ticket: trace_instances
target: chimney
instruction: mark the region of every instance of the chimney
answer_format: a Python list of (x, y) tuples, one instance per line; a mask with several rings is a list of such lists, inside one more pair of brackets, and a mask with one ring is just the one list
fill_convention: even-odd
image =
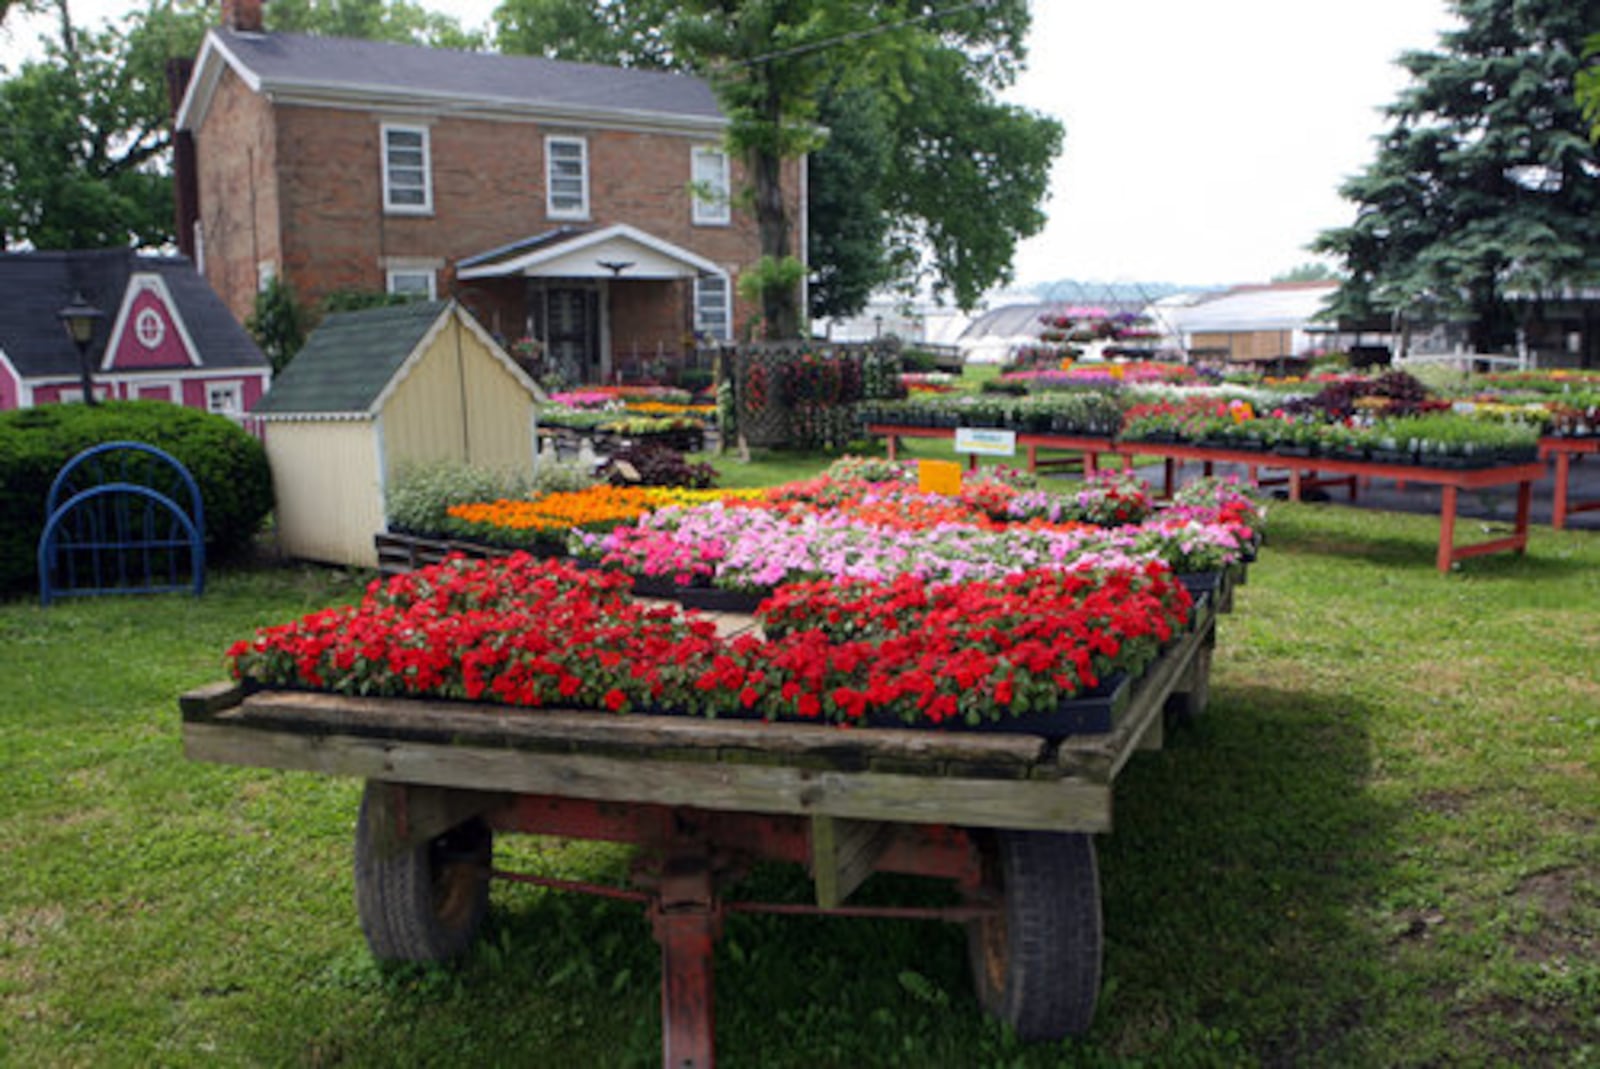
[(242, 33), (260, 33), (264, 31), (262, 12), (262, 0), (222, 0), (221, 4), (223, 28)]
[[(196, 253), (194, 238), (195, 226), (199, 216), (199, 202), (194, 138), (191, 132), (177, 129), (173, 122), (173, 164), (176, 243), (180, 253), (193, 261)], [(192, 74), (193, 60), (182, 57), (168, 58), (165, 71), (171, 116), (175, 119), (182, 102)]]

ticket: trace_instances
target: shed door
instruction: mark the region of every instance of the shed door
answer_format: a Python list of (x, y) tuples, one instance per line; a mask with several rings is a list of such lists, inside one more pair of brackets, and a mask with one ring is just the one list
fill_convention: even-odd
[(575, 288), (553, 288), (547, 291), (547, 346), (553, 364), (568, 385), (600, 381), (598, 354), (598, 295), (594, 290)]

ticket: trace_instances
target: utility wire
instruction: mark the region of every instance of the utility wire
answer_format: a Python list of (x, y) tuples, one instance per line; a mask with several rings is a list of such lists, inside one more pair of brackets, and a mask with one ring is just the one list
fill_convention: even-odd
[(880, 24), (870, 28), (854, 31), (823, 40), (729, 62), (722, 65), (729, 68), (751, 66), (777, 59), (789, 58), (833, 47), (840, 44), (874, 37), (909, 26), (965, 11), (988, 7), (994, 0), (972, 0), (968, 2), (910, 17), (896, 22)]

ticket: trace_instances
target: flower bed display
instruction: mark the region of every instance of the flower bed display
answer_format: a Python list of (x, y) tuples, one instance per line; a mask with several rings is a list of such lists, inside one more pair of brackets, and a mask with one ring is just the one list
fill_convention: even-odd
[(531, 548), (535, 546), (566, 548), (568, 533), (574, 530), (596, 531), (636, 519), (656, 509), (674, 505), (696, 504), (741, 496), (747, 492), (599, 484), (582, 490), (553, 493), (526, 500), (502, 500), (454, 505), (447, 509), (446, 534), (492, 545)]
[(626, 598), (628, 578), (520, 555), (482, 562), (453, 561), (372, 585), (360, 604), (311, 614), (295, 623), (265, 629), (227, 651), (232, 674), (253, 684), (380, 696), (420, 696), (509, 705), (921, 726), (974, 725), (1054, 710), (1119, 673), (1134, 678), (1186, 624), (1192, 600), (1160, 563), (1069, 572), (1053, 568), (1023, 572), (998, 581), (929, 585), (904, 576), (890, 583), (826, 580), (787, 589), (771, 600), (762, 617), (770, 637), (719, 638), (711, 621), (669, 607), (645, 607)]
[(685, 587), (714, 587), (760, 594), (781, 584), (838, 577), (888, 582), (904, 575), (926, 583), (998, 579), (1035, 568), (1089, 569), (1162, 560), (1179, 573), (1217, 571), (1249, 558), (1261, 523), (1259, 507), (1228, 481), (1210, 479), (1196, 485), (1162, 511), (1151, 513), (1147, 486), (1122, 474), (1104, 472), (1074, 492), (1051, 494), (988, 481), (966, 485), (959, 497), (924, 494), (902, 482), (822, 478), (775, 489), (763, 499), (663, 509), (600, 535), (576, 534), (571, 545), (576, 556), (650, 580), (663, 580)]
[[(360, 605), (318, 612), (235, 645), (228, 654), (235, 677), (265, 686), (314, 688), (359, 695), (422, 696), (514, 705), (1064, 734), (1107, 730), (1129, 682), (1195, 621), (1196, 602), (1178, 572), (1218, 571), (1252, 556), (1261, 524), (1261, 509), (1228, 480), (1204, 480), (1141, 522), (1111, 527), (1012, 516), (1038, 510), (1033, 489), (1000, 481), (971, 484), (958, 496), (922, 494), (906, 481), (906, 468), (880, 461), (845, 460), (829, 476), (741, 498), (608, 488), (528, 520), (529, 525), (609, 522), (626, 510), (665, 505), (603, 535), (573, 533), (603, 568), (517, 554), (483, 561), (459, 559), (372, 584)], [(719, 637), (712, 622), (675, 606), (635, 601), (635, 578), (757, 593), (764, 636)], [(1144, 493), (1124, 477), (1105, 477), (1083, 487), (1100, 504)], [(482, 507), (520, 531), (512, 501)]]
[(1074, 377), (1083, 380), (1079, 388), (1023, 395), (991, 394), (918, 399), (871, 408), (865, 413), (868, 423), (911, 426), (1004, 428), (1026, 433), (1105, 438), (1124, 444), (1178, 444), (1266, 453), (1284, 457), (1314, 457), (1450, 468), (1479, 468), (1532, 461), (1541, 435), (1580, 437), (1600, 433), (1600, 393), (1588, 392), (1587, 380), (1563, 379), (1561, 391), (1476, 390), (1453, 398), (1431, 395), (1412, 375), (1393, 371), (1372, 377), (1349, 375), (1318, 380), (1314, 393), (1237, 386), (1207, 387), (1170, 384), (1129, 386), (1127, 378), (1141, 367), (1159, 369), (1162, 365), (1106, 365), (1122, 382), (1105, 381), (1096, 389), (1074, 368), (1007, 375), (1010, 384), (1037, 390), (1047, 380), (1066, 387)]

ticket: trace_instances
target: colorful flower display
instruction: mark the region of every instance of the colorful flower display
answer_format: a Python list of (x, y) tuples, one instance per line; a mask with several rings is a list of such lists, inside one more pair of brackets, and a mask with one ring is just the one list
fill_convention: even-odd
[(1183, 626), (1191, 606), (1189, 595), (1162, 564), (1069, 573), (1045, 568), (998, 580), (931, 586), (904, 576), (891, 583), (823, 580), (788, 590), (770, 602), (763, 619), (773, 637), (720, 639), (711, 621), (667, 607), (646, 607), (625, 597), (627, 577), (519, 555), (472, 563), (459, 559), (373, 585), (358, 606), (325, 610), (235, 644), (227, 653), (234, 677), (272, 686), (300, 686), (358, 695), (439, 697), (530, 707), (583, 708), (616, 712), (663, 710), (713, 716), (739, 715), (852, 723), (879, 720), (935, 725), (958, 718), (971, 723), (1055, 707), (1118, 671), (1136, 675)]
[[(355, 695), (424, 696), (510, 705), (923, 726), (977, 723), (1052, 710), (1122, 672), (1135, 678), (1188, 623), (1194, 604), (1177, 571), (1226, 567), (1252, 550), (1262, 513), (1232, 482), (1212, 479), (1192, 486), (1171, 507), (1117, 528), (1053, 520), (1025, 479), (977, 482), (955, 497), (918, 493), (899, 466), (857, 460), (840, 465), (846, 479), (824, 478), (741, 496), (619, 488), (462, 508), (463, 522), (496, 523), (511, 531), (564, 524), (601, 569), (518, 554), (478, 562), (459, 559), (373, 584), (359, 605), (317, 612), (234, 645), (227, 653), (234, 676), (263, 685), (308, 687)], [(761, 634), (722, 639), (710, 621), (671, 603), (656, 605), (630, 597), (635, 576), (762, 591)], [(1105, 475), (1084, 487), (1101, 511), (1148, 500), (1144, 489), (1123, 475)], [(602, 535), (576, 530), (631, 511), (644, 513)]]

